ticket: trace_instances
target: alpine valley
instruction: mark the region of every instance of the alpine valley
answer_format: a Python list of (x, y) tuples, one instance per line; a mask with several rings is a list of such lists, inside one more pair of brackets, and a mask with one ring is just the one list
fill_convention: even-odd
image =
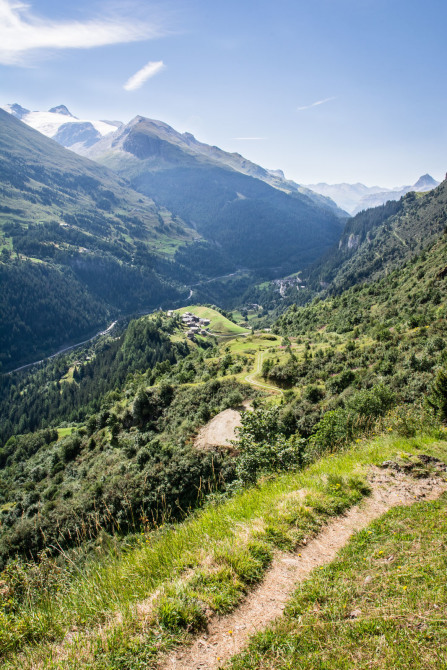
[[(230, 274), (230, 284), (212, 286), (213, 293), (225, 293), (227, 304), (253, 283), (300, 269), (320, 257), (340, 236), (346, 216), (328, 199), (303, 193), (293, 183), (285, 190), (285, 180), (232, 155), (196, 142), (189, 136), (181, 136), (166, 125), (139, 117), (93, 145), (101, 164), (76, 155), (0, 109), (1, 193), (0, 225), (4, 260), (15, 260), (2, 265), (2, 299), (1, 362), (6, 370), (32, 361), (68, 343), (86, 338), (116, 316), (186, 301), (193, 285), (202, 300), (209, 296), (209, 280)], [(62, 105), (46, 115), (40, 126), (60, 138), (70, 113)], [(59, 127), (47, 117), (61, 117), (66, 122)]]
[[(119, 670), (177, 667), (278, 668), (443, 668), (447, 657), (445, 571), (445, 513), (447, 506), (447, 182), (436, 183), (428, 176), (389, 197), (342, 184), (345, 200), (320, 183), (316, 192), (234, 154), (206, 144), (159, 121), (137, 116), (130, 122), (77, 120), (64, 105), (36, 113), (14, 104), (0, 111), (0, 353), (0, 658), (4, 669)], [(335, 202), (353, 211), (358, 196), (380, 198), (379, 204), (350, 215)]]

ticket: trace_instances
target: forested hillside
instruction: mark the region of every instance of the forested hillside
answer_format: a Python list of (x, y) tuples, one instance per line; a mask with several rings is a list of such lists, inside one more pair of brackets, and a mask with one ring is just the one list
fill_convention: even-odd
[[(195, 228), (212, 246), (217, 244), (226, 263), (227, 272), (231, 272), (235, 264), (240, 267), (264, 271), (268, 277), (270, 269), (275, 268), (283, 274), (308, 264), (323, 254), (339, 237), (344, 223), (333, 210), (333, 202), (329, 205), (297, 192), (290, 194), (273, 187), (261, 180), (241, 173), (216, 160), (209, 154), (194, 153), (178, 142), (178, 136), (172, 128), (161, 135), (156, 123), (138, 116), (129, 124), (115, 133), (112, 139), (106, 138), (93, 147), (91, 156), (129, 180), (133, 188), (153, 199), (159, 206), (164, 206)], [(189, 245), (191, 263), (195, 256), (194, 245)]]
[[(132, 321), (118, 337), (111, 336), (79, 353), (57, 358), (34, 371), (3, 377), (1, 411), (6, 420), (2, 426), (3, 447), (0, 451), (0, 508), (2, 512), (2, 529), (0, 533), (0, 554), (4, 560), (15, 553), (30, 555), (47, 546), (50, 534), (54, 542), (67, 547), (79, 541), (79, 529), (84, 527), (82, 541), (94, 538), (99, 527), (112, 531), (138, 528), (142, 514), (154, 519), (159, 515), (177, 516), (201, 500), (197, 489), (222, 486), (234, 476), (232, 462), (217, 452), (202, 456), (192, 448), (190, 440), (198, 427), (220, 410), (239, 405), (252, 392), (233, 380), (203, 382), (197, 387), (181, 384), (194, 378), (212, 344), (204, 340), (201, 347), (186, 344), (177, 318), (157, 315)], [(56, 431), (53, 427), (66, 422), (81, 422), (81, 427), (72, 434), (72, 429)], [(23, 490), (21, 483), (23, 476), (30, 483)], [(227, 461), (225, 475), (219, 473)], [(35, 430), (21, 436), (16, 433)], [(183, 366), (185, 356), (190, 363)]]
[[(57, 360), (27, 377), (8, 380), (3, 389), (3, 412), (9, 416), (5, 436), (22, 428), (49, 427), (34, 436), (11, 437), (2, 450), (4, 519), (3, 526), (3, 553), (41, 547), (39, 527), (47, 534), (55, 519), (59, 519), (56, 541), (70, 544), (68, 537), (80, 523), (92, 524), (94, 509), (108, 529), (114, 527), (105, 510), (115, 510), (118, 500), (127, 497), (129, 508), (118, 515), (121, 530), (127, 527), (133, 514), (155, 515), (163, 499), (166, 513), (175, 515), (176, 497), (191, 506), (200, 478), (218, 477), (222, 488), (235, 479), (251, 482), (266, 468), (283, 467), (311, 454), (344, 445), (371, 428), (376, 420), (394, 411), (388, 425), (403, 425), (410, 435), (421, 420), (422, 401), (431, 392), (438, 369), (446, 364), (446, 320), (447, 242), (444, 235), (429, 249), (380, 281), (351, 288), (339, 296), (314, 301), (306, 307), (292, 307), (275, 325), (276, 334), (239, 336), (215, 349), (207, 339), (186, 346), (178, 318), (155, 316), (132, 322), (118, 339), (111, 339), (79, 361), (72, 361), (67, 369), (58, 367)], [(198, 456), (190, 442), (196, 430), (222, 408), (238, 406), (252, 391), (242, 381), (273, 391), (283, 389), (279, 407), (259, 409), (237, 464), (228, 456), (216, 455), (216, 462)], [(64, 420), (82, 422), (82, 427), (59, 442), (51, 428)], [(19, 495), (18, 480), (24, 473), (32, 496)], [(140, 491), (141, 476), (147, 484)]]
[(329, 288), (330, 291), (340, 291), (360, 282), (373, 280), (384, 275), (419, 253), (436, 239), (445, 228), (447, 223), (447, 182), (443, 181), (438, 187), (426, 193), (409, 193), (398, 201), (390, 201), (384, 205), (363, 211), (348, 220), (338, 245), (329, 252), (326, 257), (313, 266), (308, 274), (308, 283), (313, 289)]
[[(227, 329), (218, 342), (209, 334), (188, 338), (177, 314), (157, 313), (131, 322), (101, 340), (30, 371), (3, 377), (1, 412), (8, 417), (0, 457), (0, 561), (4, 583), (4, 637), (0, 641), (6, 655), (28, 644), (32, 654), (39, 653), (35, 640), (61, 640), (68, 625), (47, 605), (79, 592), (81, 578), (89, 590), (95, 584), (94, 606), (66, 604), (68, 617), (81, 629), (98, 620), (98, 597), (102, 612), (114, 611), (127, 577), (115, 592), (104, 575), (113, 562), (132, 573), (132, 594), (126, 602), (136, 602), (135, 575), (153, 565), (167, 566), (180, 554), (179, 578), (194, 575), (178, 592), (171, 582), (155, 609), (158, 640), (202, 629), (206, 621), (202, 602), (214, 612), (228, 612), (263, 574), (275, 548), (290, 551), (319, 530), (328, 520), (361, 500), (371, 490), (358, 470), (394, 455), (416, 477), (442, 476), (444, 464), (428, 455), (408, 456), (433, 442), (434, 455), (443, 457), (447, 403), (446, 345), (447, 243), (445, 233), (430, 247), (383, 278), (287, 311), (274, 326), (274, 332), (243, 332), (218, 312), (199, 306), (189, 308), (223, 321)], [(194, 445), (200, 427), (226, 408), (242, 410), (242, 402), (249, 400), (251, 409), (243, 411), (236, 449)], [(135, 647), (129, 649), (119, 637), (110, 646), (101, 644), (85, 667), (101, 668), (102, 660), (114, 658), (116, 644), (131, 664)], [(193, 552), (193, 536), (152, 554), (197, 518), (200, 556)], [(223, 547), (213, 535), (226, 532), (227, 525), (238, 535)], [(203, 537), (216, 557), (218, 571), (209, 568)], [(160, 658), (159, 642), (144, 651), (144, 658)], [(215, 521), (228, 504), (235, 522)], [(316, 480), (308, 480), (306, 465), (315, 461)], [(302, 504), (295, 487), (312, 491)], [(250, 509), (250, 530), (244, 523)], [(291, 508), (299, 500), (299, 512)], [(142, 552), (150, 552), (149, 564)]]
[(258, 303), (271, 312), (271, 319), (277, 317), (293, 304), (304, 305), (317, 295), (324, 296), (340, 292), (359, 283), (373, 281), (389, 273), (420, 253), (426, 246), (432, 244), (447, 226), (447, 187), (445, 181), (428, 193), (409, 193), (398, 201), (389, 201), (384, 205), (363, 211), (348, 220), (338, 242), (320, 259), (299, 273), (299, 279), (294, 275), (269, 282), (241, 286), (240, 305)]
[(0, 210), (0, 269), (2, 277), (1, 308), (1, 362), (6, 370), (32, 360), (66, 343), (88, 335), (106, 323), (109, 315), (157, 307), (165, 301), (171, 301), (188, 294), (183, 281), (200, 275), (173, 261), (173, 254), (178, 247), (198, 237), (197, 233), (165, 209), (157, 207), (152, 201), (131, 190), (126, 183), (104, 168), (67, 150), (0, 110), (0, 191), (2, 200)]

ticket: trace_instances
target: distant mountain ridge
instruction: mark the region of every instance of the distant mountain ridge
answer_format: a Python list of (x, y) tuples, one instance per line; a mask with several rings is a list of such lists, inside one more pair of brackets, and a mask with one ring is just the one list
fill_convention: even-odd
[[(105, 165), (127, 179), (135, 190), (143, 193), (184, 220), (212, 245), (218, 248), (228, 264), (259, 271), (271, 268), (288, 273), (307, 265), (325, 252), (338, 238), (345, 220), (332, 204), (296, 191), (291, 192), (271, 185), (268, 181), (281, 179), (280, 174), (270, 175), (265, 170), (247, 161), (237, 154), (227, 154), (220, 149), (199, 143), (189, 134), (181, 134), (163, 122), (138, 116), (129, 123), (101, 140), (84, 152), (86, 156)], [(209, 251), (203, 249), (202, 260), (209, 256)], [(191, 249), (195, 262), (199, 262), (195, 250)], [(260, 173), (263, 179), (253, 176)]]
[[(65, 105), (56, 106), (45, 112), (32, 112), (15, 103), (2, 106), (5, 110), (40, 132), (53, 139), (63, 146), (82, 155), (86, 155), (93, 159), (97, 156), (102, 155), (108, 145), (115, 141), (110, 135), (124, 124), (118, 121), (102, 121), (80, 120), (71, 113)], [(144, 119), (147, 123), (151, 122), (153, 134), (177, 147), (187, 154), (206, 158), (212, 162), (265, 182), (272, 186), (289, 194), (300, 193), (309, 197), (316, 205), (332, 210), (339, 218), (346, 219), (347, 213), (338, 207), (334, 201), (286, 178), (281, 170), (268, 170), (254, 163), (237, 153), (229, 153), (217, 147), (200, 142), (190, 132), (180, 133), (164, 122), (151, 119)], [(131, 126), (146, 117), (138, 116), (126, 125)], [(107, 136), (107, 141), (101, 143), (99, 147), (94, 146)]]
[(439, 186), (426, 192), (409, 192), (397, 201), (391, 200), (385, 204), (362, 211), (348, 220), (337, 246), (330, 250), (325, 257), (321, 259), (310, 268), (306, 278), (309, 284), (316, 290), (323, 288), (333, 292), (339, 292), (357, 284), (373, 281), (382, 277), (422, 251), (442, 234), (447, 225), (447, 182), (445, 179)]
[(420, 192), (425, 192), (437, 187), (440, 183), (433, 179), (429, 174), (425, 174), (418, 179), (415, 184), (408, 186), (401, 186), (393, 188), (386, 188), (378, 186), (368, 187), (361, 183), (350, 184), (346, 183), (332, 184), (320, 183), (307, 185), (308, 188), (335, 201), (339, 207), (354, 215), (363, 210), (379, 206), (390, 200), (399, 200), (402, 196), (411, 191)]

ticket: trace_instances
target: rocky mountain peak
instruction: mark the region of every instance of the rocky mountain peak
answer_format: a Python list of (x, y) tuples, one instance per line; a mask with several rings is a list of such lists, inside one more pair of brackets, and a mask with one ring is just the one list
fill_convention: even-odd
[(432, 175), (427, 174), (423, 174), (414, 185), (415, 190), (416, 189), (428, 189), (435, 188), (438, 184), (439, 183), (430, 176)]
[(71, 113), (65, 105), (59, 105), (48, 110), (51, 114), (52, 113), (60, 114), (68, 116), (72, 118), (76, 118)]

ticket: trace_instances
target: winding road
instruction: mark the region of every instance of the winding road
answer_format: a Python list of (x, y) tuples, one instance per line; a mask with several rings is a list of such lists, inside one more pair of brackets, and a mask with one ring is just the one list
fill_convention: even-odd
[(55, 353), (49, 356), (39, 360), (19, 367), (6, 373), (7, 374), (11, 374), (28, 368), (52, 359), (61, 354), (69, 351), (79, 346), (86, 344), (91, 341), (100, 336), (108, 334), (113, 328), (116, 325), (117, 321), (115, 320), (104, 330), (97, 333), (90, 338), (85, 340), (61, 349)]

